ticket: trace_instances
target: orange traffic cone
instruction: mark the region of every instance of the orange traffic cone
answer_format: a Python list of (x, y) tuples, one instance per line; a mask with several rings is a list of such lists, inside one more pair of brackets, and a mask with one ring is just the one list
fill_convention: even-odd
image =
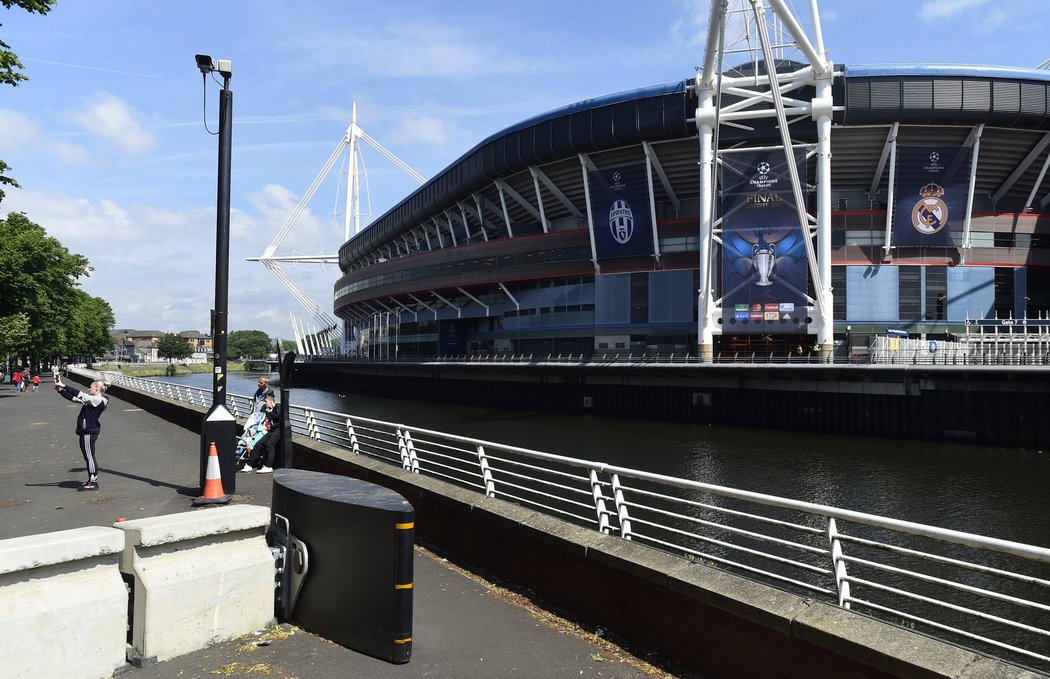
[(216, 446), (213, 441), (210, 446), (202, 497), (195, 498), (192, 502), (193, 506), (226, 504), (232, 499), (225, 494), (222, 486), (221, 473)]

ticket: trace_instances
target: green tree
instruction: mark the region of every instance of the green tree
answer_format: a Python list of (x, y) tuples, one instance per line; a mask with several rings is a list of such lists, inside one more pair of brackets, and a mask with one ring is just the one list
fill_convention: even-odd
[[(23, 81), (28, 80), (28, 76), (21, 72), (24, 67), (17, 56), (6, 42), (0, 39), (0, 84), (16, 86)], [(32, 13), (38, 13), (42, 15), (48, 13), (57, 0), (0, 0), (0, 4), (6, 9), (18, 7)], [(0, 160), (0, 186), (12, 186), (16, 188), (20, 188), (15, 180), (6, 176), (9, 166), (4, 161)], [(5, 195), (4, 191), (0, 187), (0, 201), (2, 201)]]
[(50, 237), (42, 227), (29, 220), (23, 213), (10, 213), (0, 223), (0, 319), (22, 312), (28, 316), (29, 326), (21, 353), (22, 357), (36, 362), (43, 358), (52, 358), (67, 352), (67, 339), (76, 331), (71, 329), (74, 311), (83, 298), (78, 279), (89, 274), (92, 270), (87, 259), (81, 255), (69, 252), (56, 238)]
[(77, 303), (73, 310), (62, 354), (69, 355), (99, 355), (105, 353), (113, 348), (114, 342), (109, 330), (113, 326), (115, 319), (111, 306), (103, 299), (91, 296), (81, 290), (77, 290)]
[(25, 355), (28, 346), (29, 318), (23, 311), (0, 318), (0, 361), (11, 355)]
[(162, 358), (179, 360), (190, 357), (193, 353), (193, 349), (187, 340), (179, 335), (171, 333), (167, 333), (158, 341), (158, 355)]
[(266, 359), (272, 351), (272, 345), (266, 332), (256, 330), (231, 331), (228, 340), (228, 355), (237, 358)]

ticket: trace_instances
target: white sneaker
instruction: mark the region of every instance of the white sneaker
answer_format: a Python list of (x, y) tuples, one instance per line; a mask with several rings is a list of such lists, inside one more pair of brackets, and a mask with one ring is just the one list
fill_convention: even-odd
[(250, 473), (254, 470), (253, 469), (252, 467), (246, 464), (238, 470), (239, 472), (244, 473)]
[(255, 473), (265, 474), (266, 473), (272, 473), (273, 469), (265, 465), (255, 470)]

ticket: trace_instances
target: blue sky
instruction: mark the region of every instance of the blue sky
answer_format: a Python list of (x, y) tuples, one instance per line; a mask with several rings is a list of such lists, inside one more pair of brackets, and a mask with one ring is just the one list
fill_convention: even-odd
[[(263, 253), (347, 129), (354, 100), (362, 128), (426, 177), (432, 176), (484, 138), (525, 118), (583, 99), (691, 77), (702, 57), (709, 3), (674, 0), (571, 2), (302, 1), (249, 0), (160, 2), (60, 0), (47, 16), (0, 9), (0, 37), (19, 54), (31, 79), (16, 88), (0, 88), (0, 154), (23, 189), (9, 189), (0, 212), (23, 211), (73, 251), (87, 256), (96, 270), (81, 287), (111, 302), (119, 328), (207, 331), (214, 302), (216, 139), (203, 129), (204, 116), (215, 130), (218, 87), (209, 80), (206, 100), (194, 53), (233, 61), (234, 115), (229, 330), (261, 329), (276, 337), (291, 337), (289, 314), (307, 316), (263, 265), (243, 260)], [(970, 63), (1033, 67), (1050, 57), (1050, 15), (1043, 0), (821, 1), (821, 12), (828, 56), (837, 63)], [(297, 223), (280, 253), (335, 253), (342, 241), (341, 217), (335, 217), (336, 183), (333, 172)], [(373, 216), (381, 215), (416, 186), (375, 151), (365, 150)], [(329, 310), (337, 266), (285, 268), (314, 299)], [(793, 0), (804, 26), (809, 30), (808, 1)]]

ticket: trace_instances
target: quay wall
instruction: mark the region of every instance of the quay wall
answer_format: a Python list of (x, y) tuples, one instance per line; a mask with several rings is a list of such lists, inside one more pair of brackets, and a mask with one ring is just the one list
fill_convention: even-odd
[(992, 366), (743, 364), (457, 363), (412, 363), (318, 361), (295, 364), (294, 385), (397, 398), (449, 401), (472, 405), (644, 419), (663, 419), (719, 425), (757, 427), (915, 440), (970, 442), (986, 445), (1044, 450), (1050, 447), (1050, 424), (1044, 414), (1050, 410), (1050, 368), (1038, 366)]
[[(665, 656), (708, 678), (758, 679), (773, 676), (797, 679), (830, 675), (847, 679), (930, 678), (976, 679), (987, 678), (1034, 679), (1041, 675), (829, 604), (790, 593), (610, 535), (591, 530), (431, 478), (330, 445), (298, 436), (294, 438), (295, 468), (350, 476), (382, 485), (403, 495), (414, 506), (416, 539), (457, 563), (532, 591), (542, 605), (565, 612), (587, 624), (599, 626), (639, 646)], [(110, 394), (194, 431), (200, 431), (205, 410), (113, 385)]]

